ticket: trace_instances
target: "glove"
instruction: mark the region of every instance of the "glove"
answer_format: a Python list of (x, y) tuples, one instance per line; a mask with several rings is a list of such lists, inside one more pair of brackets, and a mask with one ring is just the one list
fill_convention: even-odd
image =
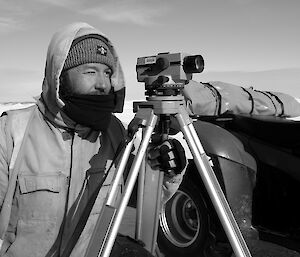
[(165, 141), (160, 145), (155, 147), (149, 150), (148, 155), (148, 162), (152, 169), (158, 169), (164, 171), (167, 175), (172, 176), (176, 175), (182, 172), (186, 168), (187, 161), (184, 149), (179, 141), (175, 139), (169, 139)]

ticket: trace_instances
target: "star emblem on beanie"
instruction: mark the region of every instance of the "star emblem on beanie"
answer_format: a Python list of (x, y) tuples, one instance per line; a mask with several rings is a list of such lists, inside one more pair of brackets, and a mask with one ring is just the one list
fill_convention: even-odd
[(107, 54), (107, 49), (103, 46), (101, 46), (97, 45), (97, 54), (100, 54), (106, 56)]

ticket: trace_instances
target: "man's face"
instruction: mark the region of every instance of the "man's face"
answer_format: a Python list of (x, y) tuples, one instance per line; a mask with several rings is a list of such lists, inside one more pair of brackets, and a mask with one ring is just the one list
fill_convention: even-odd
[(112, 71), (107, 65), (99, 63), (86, 63), (88, 64), (83, 64), (66, 71), (66, 78), (68, 87), (68, 91), (72, 91), (72, 94), (81, 95), (104, 95), (108, 94), (111, 90), (111, 79)]

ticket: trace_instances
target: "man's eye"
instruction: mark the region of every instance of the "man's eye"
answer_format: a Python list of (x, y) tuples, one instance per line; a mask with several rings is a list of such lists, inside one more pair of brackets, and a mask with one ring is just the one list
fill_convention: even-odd
[(112, 73), (112, 71), (110, 70), (106, 70), (104, 73), (106, 77), (111, 77)]
[(93, 74), (97, 73), (93, 70), (88, 70), (83, 73), (85, 74)]

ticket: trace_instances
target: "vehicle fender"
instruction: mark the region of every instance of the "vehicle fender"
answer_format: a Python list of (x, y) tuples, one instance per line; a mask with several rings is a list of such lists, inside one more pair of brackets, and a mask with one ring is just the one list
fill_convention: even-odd
[(241, 141), (235, 136), (228, 131), (217, 125), (208, 122), (196, 121), (194, 124), (195, 129), (207, 155), (214, 155), (218, 160), (219, 168), (215, 171), (228, 202), (241, 231), (244, 237), (257, 239), (258, 237), (257, 231), (252, 227), (252, 205), (253, 189), (255, 184), (257, 167), (255, 159), (245, 150)]
[(230, 160), (237, 163), (242, 164), (253, 170), (256, 170), (256, 164), (255, 160), (249, 153), (245, 151), (244, 147), (241, 141), (231, 133), (217, 125), (207, 122), (201, 121), (197, 121), (193, 123), (193, 124), (205, 151), (209, 155), (213, 155)]

